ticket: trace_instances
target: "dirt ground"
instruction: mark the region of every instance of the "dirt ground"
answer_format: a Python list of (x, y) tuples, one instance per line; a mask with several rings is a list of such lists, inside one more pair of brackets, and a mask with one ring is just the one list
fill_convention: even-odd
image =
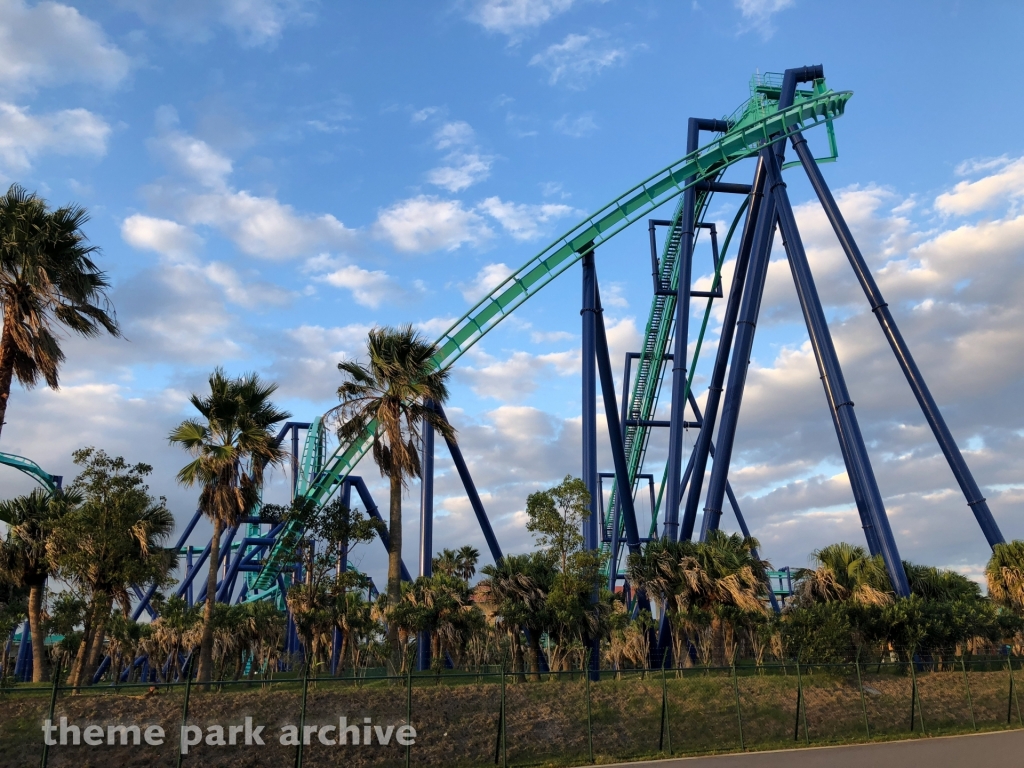
[[(504, 753), (509, 765), (570, 765), (590, 762), (591, 748), (596, 762), (685, 754), (699, 754), (832, 743), (1003, 728), (1020, 726), (1020, 718), (1006, 669), (965, 674), (958, 671), (917, 673), (917, 699), (912, 675), (863, 672), (863, 699), (855, 676), (805, 669), (800, 675), (706, 674), (697, 669), (680, 678), (671, 673), (603, 680), (589, 685), (592, 736), (588, 734), (588, 685), (580, 677), (516, 684), (510, 676), (505, 686)], [(324, 738), (336, 738), (340, 718), (362, 731), (368, 723), (374, 744), (324, 745), (313, 732), (303, 754), (303, 766), (405, 766), (406, 748), (397, 742), (398, 728), (406, 725), (409, 705), (417, 734), (409, 755), (412, 766), (493, 766), (503, 747), (499, 739), (502, 691), (498, 682), (417, 680), (410, 697), (403, 680), (364, 683), (322, 681), (309, 688), (305, 726), (336, 726)], [(166, 736), (163, 745), (54, 745), (49, 749), (49, 766), (85, 768), (153, 768), (176, 765), (184, 694), (179, 688), (112, 692), (97, 688), (77, 697), (61, 692), (54, 715), (77, 727), (119, 725), (160, 726)], [(231, 726), (262, 725), (264, 745), (217, 746), (203, 743), (191, 747), (182, 765), (209, 766), (281, 766), (294, 764), (296, 746), (281, 743), (282, 727), (300, 725), (301, 686), (294, 682), (267, 687), (245, 685), (212, 692), (192, 691), (187, 723), (206, 737), (211, 726), (221, 725), (228, 740)], [(39, 766), (49, 690), (0, 695), (0, 766)]]

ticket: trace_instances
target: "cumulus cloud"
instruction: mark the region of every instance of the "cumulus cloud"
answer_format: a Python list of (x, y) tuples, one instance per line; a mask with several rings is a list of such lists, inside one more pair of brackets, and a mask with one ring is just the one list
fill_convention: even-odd
[(570, 9), (575, 0), (477, 0), (472, 3), (468, 18), (488, 30), (510, 35), (514, 35), (526, 29), (539, 26)]
[(629, 53), (625, 48), (607, 44), (603, 41), (605, 34), (598, 31), (592, 31), (586, 34), (569, 33), (562, 42), (553, 44), (540, 53), (534, 55), (528, 63), (532, 66), (540, 66), (549, 71), (548, 82), (552, 85), (562, 84), (573, 89), (581, 89), (586, 87), (592, 78), (606, 68), (624, 63)]
[(543, 225), (549, 222), (574, 213), (576, 209), (562, 204), (545, 204), (535, 205), (506, 202), (497, 197), (488, 197), (479, 204), (478, 209), (486, 213), (498, 221), (504, 229), (517, 240), (522, 241), (535, 239), (543, 233)]
[(126, 218), (122, 223), (121, 230), (122, 238), (130, 245), (138, 249), (154, 251), (176, 261), (180, 261), (192, 257), (203, 240), (188, 228), (174, 221), (137, 214)]
[(513, 270), (504, 263), (490, 263), (481, 268), (473, 280), (467, 283), (460, 283), (459, 286), (463, 296), (466, 301), (474, 304), (495, 288), (511, 274)]
[(494, 234), (479, 214), (463, 207), (462, 202), (457, 200), (443, 200), (433, 196), (422, 195), (400, 201), (379, 212), (374, 228), (378, 236), (388, 241), (399, 251), (423, 253), (438, 250), (455, 250), (464, 244), (479, 245)]
[(231, 187), (229, 178), (233, 167), (230, 159), (202, 140), (173, 128), (177, 119), (172, 109), (162, 108), (156, 118), (163, 131), (149, 143), (154, 151), (166, 160), (169, 166), (192, 182), (197, 182), (200, 188), (162, 183), (155, 184), (149, 190), (152, 197), (175, 212), (180, 220), (191, 227), (204, 226), (213, 228), (231, 240), (245, 254), (271, 260), (281, 260), (305, 256), (322, 249), (338, 249), (353, 245), (355, 234), (332, 214), (304, 214), (270, 196), (263, 196)]
[(734, 0), (734, 5), (741, 13), (741, 22), (740, 31), (744, 32), (753, 29), (757, 29), (764, 39), (768, 39), (774, 34), (775, 28), (772, 22), (774, 15), (792, 6), (795, 0)]
[(0, 162), (7, 173), (23, 173), (30, 169), (35, 158), (41, 154), (82, 155), (103, 156), (106, 152), (108, 139), (111, 132), (110, 126), (96, 114), (80, 108), (40, 114), (32, 114), (29, 109), (5, 102), (0, 102)]
[(54, 2), (45, 2), (30, 6), (23, 0), (0, 0), (0, 88), (18, 91), (32, 90), (38, 87), (75, 83), (85, 83), (108, 87), (116, 87), (127, 75), (130, 68), (129, 58), (108, 40), (100, 24), (82, 15), (75, 7)]
[[(435, 132), (434, 139), (436, 148), (440, 150), (449, 150), (444, 159), (444, 164), (428, 172), (427, 177), (428, 182), (452, 192), (459, 192), (489, 177), (494, 158), (481, 152), (475, 143), (475, 133), (470, 125), (464, 121), (453, 121), (442, 124)], [(429, 113), (418, 119), (414, 114), (414, 122), (427, 119)], [(422, 110), (415, 115), (424, 114)]]
[(975, 173), (979, 171), (996, 171), (974, 181), (961, 181), (950, 191), (938, 195), (935, 201), (935, 208), (942, 214), (966, 215), (990, 208), (997, 203), (1005, 203), (1007, 199), (1016, 202), (1024, 195), (1024, 158), (1011, 159), (1006, 157), (984, 161), (973, 161), (960, 166), (957, 171), (963, 175)]
[(231, 30), (242, 47), (272, 47), (279, 41), (287, 26), (311, 19), (308, 0), (178, 0), (169, 4), (154, 0), (118, 0), (121, 5), (132, 10), (146, 23), (158, 27), (171, 38), (197, 43), (207, 42), (213, 38), (218, 27), (222, 26)]
[(314, 273), (316, 280), (335, 287), (349, 290), (358, 304), (376, 309), (387, 297), (394, 298), (404, 294), (403, 288), (383, 270), (367, 270), (353, 264), (342, 263), (339, 259), (324, 254), (307, 261), (306, 271)]

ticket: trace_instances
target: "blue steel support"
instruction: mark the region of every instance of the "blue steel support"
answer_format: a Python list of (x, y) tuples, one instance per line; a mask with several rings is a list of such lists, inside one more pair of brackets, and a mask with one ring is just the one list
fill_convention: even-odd
[[(226, 567), (226, 562), (231, 553), (231, 546), (234, 538), (237, 533), (239, 526), (235, 525), (228, 528), (222, 538), (221, 547), (218, 558), (217, 568)], [(197, 597), (197, 602), (202, 604), (206, 599), (208, 582), (204, 581)]]
[(840, 443), (847, 442), (846, 466), (850, 477), (859, 479), (890, 579), (898, 596), (909, 596), (909, 586), (862, 436), (817, 292), (789, 200), (778, 159), (773, 154), (768, 157), (768, 177), (783, 239), (804, 317), (833, 419), (840, 427), (837, 432)]
[[(679, 500), (681, 493), (681, 480), (685, 409), (686, 405), (688, 324), (689, 319), (692, 263), (695, 227), (696, 190), (691, 186), (684, 190), (680, 223), (680, 237), (677, 261), (677, 279), (676, 312), (674, 327), (673, 370), (671, 393), (669, 448), (665, 501), (668, 505), (665, 514), (665, 533), (673, 541), (678, 539)], [(700, 130), (724, 132), (730, 127), (724, 121), (690, 118), (688, 122), (687, 153), (695, 152), (698, 148)], [(694, 177), (688, 177), (686, 183), (694, 182)]]
[[(351, 482), (362, 502), (368, 514), (383, 523), (383, 519), (377, 506), (369, 492), (364, 480), (360, 476), (350, 477)], [(390, 553), (390, 538), (386, 530), (381, 530), (379, 537), (386, 550)], [(401, 564), (401, 576), (403, 581), (412, 581), (410, 574), (403, 560)]]
[[(193, 568), (193, 549), (190, 545), (186, 551), (186, 574), (192, 572)], [(193, 586), (192, 582), (190, 581), (187, 586), (187, 596), (186, 598), (188, 607), (192, 607), (194, 603)]]
[(1005, 540), (931, 393), (914, 359), (822, 174), (809, 149), (802, 133), (796, 132), (791, 137), (793, 147), (846, 254), (876, 317), (897, 359), (931, 429), (990, 547)]
[[(425, 418), (422, 427), (421, 486), (420, 530), (419, 551), (419, 577), (428, 577), (432, 576), (432, 550), (434, 459), (434, 431), (432, 425)], [(422, 630), (418, 635), (417, 650), (417, 671), (422, 671), (430, 669), (431, 660), (430, 633)], [(433, 405), (432, 400), (424, 403), (426, 408), (431, 409)]]
[[(477, 519), (494, 562), (500, 564), (503, 558), (502, 551), (490, 523), (461, 450), (456, 441), (445, 438), (447, 446)], [(435, 402), (435, 408), (441, 417), (447, 421), (447, 417), (441, 404)]]
[[(596, 278), (593, 247), (586, 245), (582, 257), (582, 477), (590, 496), (590, 516), (584, 528), (586, 547), (595, 552), (598, 548), (600, 516), (599, 509), (601, 502), (599, 495), (597, 457), (596, 396), (596, 319), (597, 309)], [(590, 640), (589, 673), (591, 679), (598, 679), (600, 666), (600, 637)], [(599, 596), (596, 584), (592, 594), (592, 603), (596, 606)]]
[(728, 362), (752, 249), (754, 244), (755, 231), (764, 193), (765, 173), (763, 160), (759, 158), (756, 166), (749, 207), (737, 255), (732, 284), (726, 306), (714, 365), (709, 385), (703, 424), (698, 436), (692, 458), (692, 476), (685, 505), (682, 524), (683, 538), (688, 539), (692, 536), (710, 450), (711, 442), (718, 414)]
[[(197, 509), (190, 521), (179, 538), (173, 551), (177, 553), (185, 543), (188, 537), (193, 531), (202, 515), (201, 510)], [(143, 610), (148, 609), (151, 600), (156, 590), (156, 585), (154, 582), (148, 589), (132, 613), (131, 617), (133, 621), (137, 621)]]
[(31, 679), (32, 654), (31, 647), (31, 636), (28, 619), (23, 623), (18, 653), (15, 664), (14, 677), (23, 681), (27, 681)]
[[(713, 464), (705, 504), (701, 538), (705, 537), (706, 531), (716, 527), (721, 516), (725, 493), (725, 489), (745, 382), (754, 338), (755, 327), (771, 253), (771, 247), (774, 234), (775, 204), (770, 194), (766, 194), (762, 203), (756, 225), (748, 271), (737, 322), (725, 395), (722, 405), (716, 458)], [(681, 531), (681, 538), (686, 541), (692, 537), (694, 521), (686, 520), (691, 526)], [(770, 150), (761, 150), (760, 163), (764, 161)]]
[[(621, 507), (627, 543), (631, 553), (638, 553), (640, 549), (639, 535), (632, 491), (624, 449), (624, 442), (618, 410), (599, 289), (595, 275), (594, 285), (595, 295), (595, 352), (600, 379), (611, 450), (616, 480), (617, 498)], [(595, 531), (599, 529), (599, 523), (594, 523)], [(600, 494), (597, 494), (597, 502), (601, 503)]]

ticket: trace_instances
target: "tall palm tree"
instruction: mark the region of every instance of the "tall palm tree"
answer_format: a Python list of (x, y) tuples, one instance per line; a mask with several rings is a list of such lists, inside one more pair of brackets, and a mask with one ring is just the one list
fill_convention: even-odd
[(62, 326), (86, 337), (98, 335), (103, 330), (116, 337), (120, 332), (112, 306), (105, 295), (109, 280), (91, 259), (98, 247), (89, 245), (81, 229), (88, 220), (88, 212), (75, 204), (50, 211), (45, 201), (15, 184), (0, 199), (0, 307), (3, 311), (2, 334), (0, 338), (0, 431), (3, 426), (13, 377), (26, 387), (34, 386), (41, 376), (49, 387), (57, 390), (59, 368), (65, 357), (60, 345), (57, 327)]
[(0, 579), (16, 586), (28, 589), (28, 615), (33, 655), (33, 682), (48, 681), (48, 669), (44, 643), (45, 637), (42, 616), (46, 579), (54, 573), (55, 567), (48, 552), (47, 541), (55, 525), (74, 508), (81, 498), (73, 492), (59, 492), (51, 494), (37, 488), (29, 494), (0, 502), (0, 518), (9, 524), (7, 537), (0, 542)]
[(864, 547), (839, 542), (811, 552), (815, 568), (798, 570), (796, 574), (797, 584), (795, 589), (797, 600), (804, 604), (820, 602), (847, 601), (864, 605), (888, 605), (893, 599), (890, 582), (881, 556), (869, 556)]
[(1024, 613), (1024, 540), (1014, 540), (1006, 543), (996, 544), (993, 548), (993, 553), (986, 567), (986, 573), (989, 595), (996, 602), (1012, 609), (1019, 614)]
[(213, 523), (203, 629), (197, 680), (207, 684), (212, 678), (214, 631), (213, 613), (217, 590), (217, 574), (220, 562), (220, 538), (224, 528), (236, 525), (241, 517), (258, 503), (266, 467), (281, 464), (288, 454), (275, 441), (272, 429), (275, 424), (290, 417), (289, 413), (278, 409), (270, 399), (277, 389), (276, 385), (263, 382), (254, 372), (230, 379), (220, 367), (209, 376), (210, 393), (205, 395), (192, 394), (190, 401), (202, 418), (185, 420), (170, 433), (169, 441), (186, 449), (195, 458), (179, 471), (177, 479), (183, 486), (201, 486), (199, 507)]
[[(397, 328), (385, 327), (372, 329), (368, 335), (368, 362), (344, 361), (337, 366), (345, 379), (337, 391), (341, 404), (336, 410), (339, 439), (349, 442), (368, 432), (374, 436), (373, 457), (382, 475), (390, 479), (388, 598), (395, 606), (401, 598), (402, 494), (408, 478), (420, 476), (419, 451), (422, 425), (425, 421), (446, 439), (454, 440), (454, 429), (434, 410), (433, 403), (443, 404), (448, 397), (449, 370), (438, 370), (434, 358), (438, 350), (408, 324)], [(397, 628), (389, 625), (388, 634), (395, 666), (402, 662)]]

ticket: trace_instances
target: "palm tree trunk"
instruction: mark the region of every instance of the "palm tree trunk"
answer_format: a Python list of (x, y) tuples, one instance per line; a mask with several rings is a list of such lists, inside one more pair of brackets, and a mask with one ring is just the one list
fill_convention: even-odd
[(530, 632), (529, 638), (532, 658), (531, 661), (531, 678), (536, 681), (540, 681), (541, 677), (541, 654), (540, 633), (535, 629)]
[[(402, 477), (398, 471), (393, 471), (390, 481), (390, 511), (389, 530), (390, 546), (388, 568), (388, 596), (390, 606), (398, 606), (401, 596), (402, 528)], [(398, 628), (396, 622), (388, 622), (388, 641), (391, 647), (393, 665), (396, 670), (402, 665), (403, 653), (398, 640)]]
[(204, 609), (204, 622), (200, 646), (200, 654), (197, 681), (208, 685), (213, 676), (213, 646), (214, 642), (213, 621), (214, 606), (216, 601), (217, 581), (217, 575), (219, 568), (219, 545), (222, 528), (222, 522), (219, 517), (215, 517), (213, 534), (211, 540), (207, 591)]
[(76, 656), (68, 682), (74, 687), (74, 692), (78, 693), (81, 684), (82, 672), (85, 665), (89, 647), (93, 634), (93, 619), (95, 612), (95, 603), (93, 602), (88, 607), (85, 614), (83, 626), (83, 636), (81, 641), (77, 650)]
[(90, 685), (91, 678), (98, 666), (102, 657), (107, 624), (110, 617), (112, 604), (108, 596), (102, 595), (98, 598), (94, 619), (94, 629), (82, 677)]
[(10, 328), (13, 323), (13, 309), (8, 305), (5, 309), (4, 314), (2, 336), (0, 336), (0, 432), (3, 426), (14, 373), (15, 346), (10, 333)]
[[(33, 656), (33, 669), (32, 678), (33, 682), (46, 682), (49, 678), (45, 646), (45, 635), (42, 629), (42, 604), (45, 584), (45, 580), (30, 586), (28, 605), (28, 614)], [(8, 390), (11, 378), (8, 376)], [(0, 422), (2, 422), (2, 412), (0, 412)], [(6, 399), (1, 402), (5, 403)]]

